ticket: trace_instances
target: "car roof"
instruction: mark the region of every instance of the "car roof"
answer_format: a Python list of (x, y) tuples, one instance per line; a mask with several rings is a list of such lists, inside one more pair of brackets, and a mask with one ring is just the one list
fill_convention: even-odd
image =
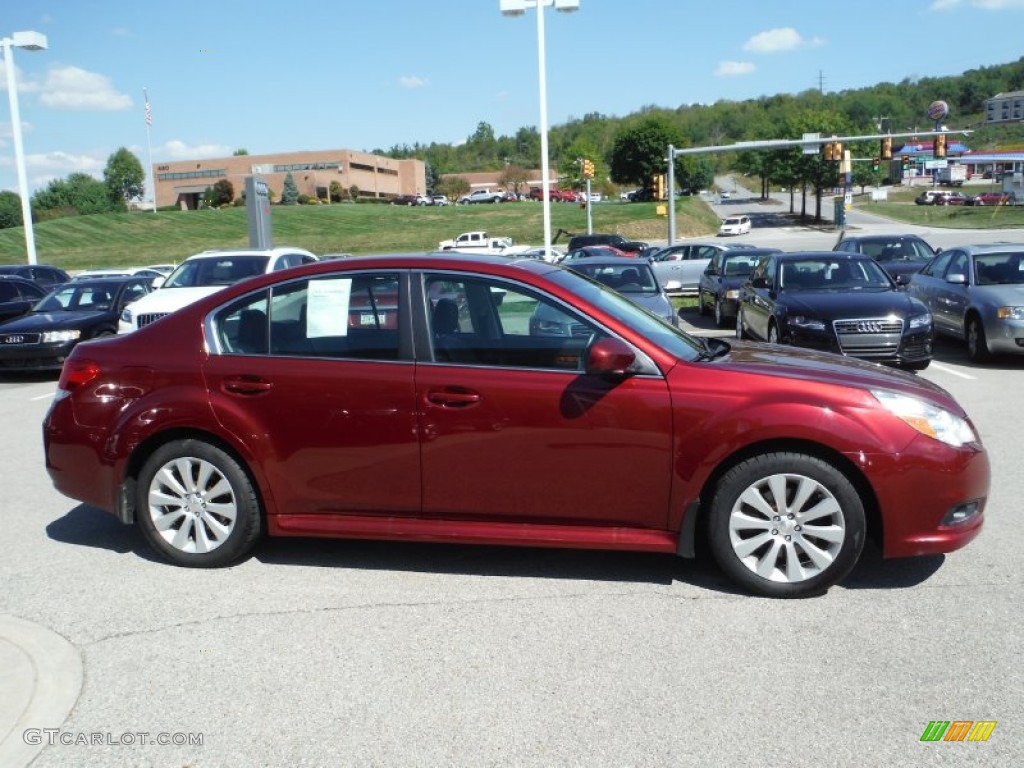
[(213, 249), (201, 252), (188, 257), (186, 260), (206, 258), (221, 258), (225, 256), (254, 256), (271, 257), (281, 255), (287, 253), (294, 253), (298, 252), (311, 254), (311, 252), (304, 248), (289, 246), (282, 246), (269, 249)]
[(845, 242), (849, 241), (858, 242), (873, 242), (911, 239), (922, 240), (923, 238), (915, 234), (904, 233), (900, 234), (884, 234), (862, 235), (856, 235), (843, 238), (840, 242)]
[(997, 252), (1016, 251), (1024, 251), (1024, 243), (1012, 242), (994, 242), (996, 243), (977, 244), (973, 244), (951, 247), (946, 251), (963, 250), (970, 254), (976, 253), (980, 254)]
[(641, 266), (650, 268), (649, 262), (642, 259), (625, 258), (618, 256), (600, 256), (589, 258), (585, 260), (572, 260), (565, 262), (566, 268), (573, 269), (577, 266), (581, 268), (588, 268), (594, 266), (607, 265), (611, 265), (627, 267), (636, 267)]
[(875, 261), (872, 257), (861, 253), (845, 251), (803, 251), (801, 252), (780, 252), (776, 253), (777, 259), (781, 261), (795, 261), (811, 259), (834, 260), (848, 260)]

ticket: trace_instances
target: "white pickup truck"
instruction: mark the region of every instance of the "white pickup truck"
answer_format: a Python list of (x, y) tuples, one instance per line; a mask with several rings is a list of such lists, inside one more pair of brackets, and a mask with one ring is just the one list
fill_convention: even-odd
[(473, 253), (508, 255), (515, 255), (529, 250), (529, 246), (515, 245), (510, 237), (490, 237), (487, 232), (481, 231), (462, 233), (453, 239), (441, 241), (438, 247), (440, 251), (451, 251)]

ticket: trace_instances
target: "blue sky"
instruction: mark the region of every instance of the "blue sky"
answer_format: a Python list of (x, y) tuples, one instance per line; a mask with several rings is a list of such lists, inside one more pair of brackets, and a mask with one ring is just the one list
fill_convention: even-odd
[[(187, 3), (104, 0), (4, 0), (0, 36), (31, 29), (48, 36), (49, 50), (14, 52), (30, 190), (79, 170), (100, 177), (108, 155), (126, 145), (148, 166), (143, 90), (147, 88), (153, 116), (151, 139), (153, 162), (225, 155), (242, 146), (255, 154), (296, 150), (342, 148), (369, 150), (403, 144), (464, 141), (485, 120), (499, 135), (539, 124), (536, 11), (517, 17), (501, 16), (498, 0), (314, 0), (308, 3), (260, 0)], [(855, 4), (809, 0), (693, 2), (689, 0), (582, 0), (578, 13), (545, 12), (549, 121), (553, 125), (594, 112), (621, 116), (650, 105), (666, 107), (798, 92), (820, 85), (830, 92), (908, 78), (959, 74), (971, 68), (1014, 61), (1022, 55), (1019, 32), (1024, 26), (1024, 0), (862, 0)], [(17, 189), (8, 101), (0, 98), (0, 189)]]

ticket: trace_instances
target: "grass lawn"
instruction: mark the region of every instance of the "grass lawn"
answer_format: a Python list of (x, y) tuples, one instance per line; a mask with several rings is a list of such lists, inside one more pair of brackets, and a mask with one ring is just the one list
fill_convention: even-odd
[[(856, 209), (915, 225), (964, 229), (995, 229), (1024, 227), (1024, 205), (1010, 206), (946, 206), (916, 205), (913, 201), (921, 192), (932, 187), (923, 186), (903, 187), (904, 186), (888, 187), (888, 200), (884, 202), (872, 202), (868, 200), (855, 203)], [(990, 191), (1001, 191), (997, 185), (973, 186), (961, 188), (968, 196)]]
[[(359, 254), (428, 251), (437, 247), (438, 242), (466, 231), (485, 230), (493, 236), (508, 236), (520, 244), (540, 244), (543, 237), (543, 210), (538, 202), (520, 202), (495, 205), (412, 207), (375, 204), (343, 204), (312, 206), (273, 206), (271, 215), (275, 243), (303, 247), (318, 254), (335, 253)], [(73, 216), (39, 223), (34, 226), (38, 262), (59, 266), (69, 270), (179, 262), (191, 254), (211, 248), (248, 247), (248, 222), (244, 207), (215, 210)], [(667, 218), (656, 214), (654, 203), (611, 203), (592, 206), (593, 231), (619, 233), (633, 240), (666, 240)], [(681, 198), (677, 203), (677, 234), (681, 237), (706, 235), (717, 231), (718, 219), (700, 198)], [(576, 204), (552, 204), (552, 234), (561, 229), (574, 234), (586, 233), (586, 212)], [(24, 263), (24, 231), (19, 228), (0, 230), (0, 263)], [(565, 245), (569, 236), (563, 234), (555, 243)]]

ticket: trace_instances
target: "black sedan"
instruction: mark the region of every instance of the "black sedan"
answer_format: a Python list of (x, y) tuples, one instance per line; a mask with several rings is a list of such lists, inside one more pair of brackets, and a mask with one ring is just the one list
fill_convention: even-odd
[(68, 273), (61, 269), (50, 265), (28, 264), (10, 264), (8, 265), (0, 265), (0, 275), (14, 275), (35, 282), (48, 290), (55, 286), (66, 282), (70, 279)]
[(713, 312), (716, 324), (721, 328), (730, 320), (736, 317), (740, 289), (754, 269), (764, 256), (778, 252), (778, 249), (766, 248), (723, 249), (713, 257), (701, 276), (698, 289), (698, 310), (701, 315), (705, 315), (710, 307)]
[(936, 249), (920, 237), (908, 234), (882, 234), (844, 237), (832, 250), (864, 254), (872, 257), (902, 286), (909, 282), (909, 276), (921, 270), (942, 249)]
[(64, 360), (76, 344), (84, 340), (116, 334), (119, 315), (125, 306), (150, 292), (152, 277), (122, 277), (118, 278), (100, 278), (69, 283), (56, 288), (35, 304), (28, 313), (0, 324), (0, 371), (60, 370)]
[(0, 275), (0, 321), (8, 320), (28, 312), (34, 304), (47, 294), (45, 290), (30, 280), (12, 276)]
[(931, 313), (923, 303), (902, 291), (876, 261), (864, 255), (831, 252), (777, 253), (764, 258), (742, 288), (736, 326), (737, 337), (789, 344), (864, 358), (913, 370), (923, 370), (931, 362), (934, 328)]

